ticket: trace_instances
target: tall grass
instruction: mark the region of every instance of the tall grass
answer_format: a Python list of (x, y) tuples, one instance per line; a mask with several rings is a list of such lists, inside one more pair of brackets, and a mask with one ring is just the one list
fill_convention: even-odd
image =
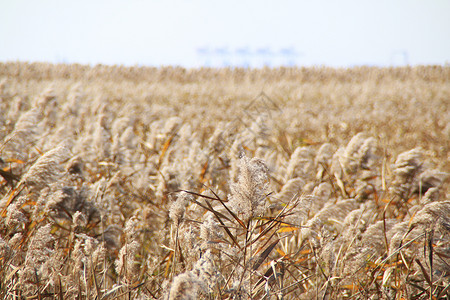
[(7, 299), (136, 299), (436, 299), (450, 297), (450, 201), (449, 197), (450, 67), (426, 67), (333, 69), (329, 68), (232, 69), (132, 68), (103, 66), (32, 64), (19, 63), (0, 63), (0, 297)]

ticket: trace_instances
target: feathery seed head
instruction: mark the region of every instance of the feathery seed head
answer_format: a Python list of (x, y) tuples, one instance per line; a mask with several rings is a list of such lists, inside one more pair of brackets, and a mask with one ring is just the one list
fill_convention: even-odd
[(47, 152), (38, 159), (31, 167), (28, 171), (22, 178), (19, 184), (23, 184), (34, 189), (41, 189), (53, 182), (61, 175), (60, 167), (63, 162), (69, 157), (70, 153), (68, 149), (64, 146), (60, 146)]
[(169, 216), (171, 220), (176, 224), (174, 225), (179, 225), (181, 222), (185, 212), (186, 208), (189, 204), (190, 200), (192, 200), (193, 196), (187, 193), (183, 192), (181, 193), (180, 193), (176, 200), (171, 205), (169, 209)]
[(265, 208), (266, 192), (268, 184), (268, 169), (263, 160), (256, 158), (250, 160), (244, 155), (240, 160), (239, 174), (237, 182), (231, 185), (230, 206), (247, 221), (263, 212)]

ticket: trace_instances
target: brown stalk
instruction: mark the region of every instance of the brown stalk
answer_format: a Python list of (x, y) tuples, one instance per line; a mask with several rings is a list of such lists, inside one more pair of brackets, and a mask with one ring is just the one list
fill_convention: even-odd
[(270, 245), (259, 255), (252, 268), (253, 270), (257, 270), (262, 263), (269, 255), (275, 247), (278, 244), (279, 240), (277, 240)]
[(219, 222), (223, 227), (227, 234), (232, 240), (235, 245), (240, 249), (242, 248), (240, 246), (236, 239), (229, 230), (227, 226), (224, 223), (221, 218), (221, 214), (214, 210), (209, 202), (205, 200), (209, 208), (209, 212), (210, 210), (215, 216)]
[[(211, 212), (218, 215), (222, 218), (227, 220), (231, 222), (231, 219), (219, 212), (215, 211), (215, 213), (214, 213), (212, 207), (211, 209), (210, 205), (206, 206), (199, 202), (195, 200), (189, 200), (196, 204), (205, 209)], [(183, 190), (179, 190), (187, 193), (193, 195), (207, 199), (216, 200), (215, 198), (210, 197), (193, 192)]]
[(210, 188), (208, 189), (213, 193), (216, 198), (215, 200), (218, 200), (222, 205), (243, 228), (245, 230), (247, 230), (247, 228), (242, 220), (241, 220), (231, 211), (214, 191)]
[(422, 264), (418, 259), (415, 259), (415, 261), (419, 266), (425, 279), (431, 288), (432, 284), (431, 278), (426, 270)]

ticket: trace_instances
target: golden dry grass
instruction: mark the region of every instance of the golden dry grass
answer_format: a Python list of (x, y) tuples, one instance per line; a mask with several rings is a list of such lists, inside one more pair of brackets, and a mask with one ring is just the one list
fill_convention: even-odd
[(387, 68), (364, 67), (348, 69), (317, 68), (241, 69), (207, 69), (159, 68), (34, 64), (18, 63), (0, 63), (0, 219), (0, 291), (2, 298), (45, 297), (89, 299), (196, 299), (280, 299), (344, 298), (361, 299), (425, 299), (449, 296), (450, 260), (449, 144), (450, 140), (450, 68), (438, 66)]

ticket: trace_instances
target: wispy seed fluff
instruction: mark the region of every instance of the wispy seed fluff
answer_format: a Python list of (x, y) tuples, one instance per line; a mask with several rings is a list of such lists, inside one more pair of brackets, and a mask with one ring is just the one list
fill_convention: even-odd
[(444, 228), (446, 231), (450, 231), (450, 201), (443, 201), (441, 202), (432, 202), (425, 206), (424, 208), (417, 212), (412, 220), (411, 225), (413, 227), (420, 225), (429, 228), (436, 226)]
[(118, 257), (115, 263), (117, 273), (125, 278), (127, 282), (134, 282), (138, 279), (139, 275), (139, 262), (136, 258), (136, 256), (139, 252), (141, 246), (140, 233), (139, 227), (141, 226), (139, 221), (136, 217), (132, 217), (126, 222), (124, 231), (126, 236), (126, 242), (120, 250)]
[(48, 224), (39, 228), (32, 238), (27, 250), (24, 266), (19, 272), (19, 283), (27, 290), (27, 294), (32, 294), (36, 292), (32, 290), (35, 287), (32, 283), (38, 280), (42, 282), (48, 281), (49, 279), (51, 268), (51, 257), (54, 253), (53, 248), (54, 237), (51, 233), (52, 224)]
[(0, 259), (2, 259), (2, 261), (6, 261), (9, 257), (11, 253), (12, 252), (10, 247), (7, 242), (5, 242), (0, 236)]
[[(35, 108), (21, 114), (15, 124), (14, 129), (9, 135), (4, 138), (4, 142), (2, 144), (2, 148), (5, 147), (5, 152), (15, 158), (27, 160), (27, 149), (34, 143), (39, 131), (37, 126), (41, 117), (38, 109)], [(2, 154), (5, 156), (5, 153)]]
[(240, 160), (238, 180), (237, 182), (232, 184), (231, 187), (230, 204), (234, 211), (240, 215), (243, 219), (247, 221), (263, 212), (265, 207), (266, 193), (268, 185), (268, 168), (263, 160), (256, 158), (250, 160), (244, 155)]
[(370, 169), (371, 166), (376, 158), (375, 153), (376, 144), (376, 140), (372, 137), (366, 137), (364, 133), (357, 133), (350, 141), (342, 154), (340, 158), (341, 165), (343, 166), (344, 171), (348, 174), (354, 173), (359, 169)]
[(69, 158), (70, 152), (68, 148), (64, 146), (59, 146), (47, 152), (42, 156), (32, 165), (28, 171), (22, 178), (20, 184), (24, 184), (28, 186), (39, 190), (44, 187), (53, 182), (60, 174), (60, 166), (63, 162)]
[(394, 174), (401, 178), (405, 182), (410, 178), (415, 176), (415, 174), (419, 172), (422, 166), (423, 149), (416, 148), (411, 150), (401, 153), (397, 158), (395, 162), (394, 169)]
[(165, 299), (172, 300), (181, 300), (199, 299), (199, 294), (202, 293), (212, 292), (216, 284), (219, 275), (215, 266), (211, 251), (207, 250), (203, 255), (196, 263), (193, 269), (179, 275), (174, 278), (168, 297)]
[(205, 290), (205, 284), (196, 275), (191, 272), (187, 272), (179, 275), (174, 278), (167, 300), (191, 300), (198, 299), (198, 294), (199, 290)]
[(176, 224), (174, 225), (179, 225), (181, 222), (185, 212), (186, 208), (186, 207), (189, 203), (189, 201), (193, 199), (192, 195), (183, 192), (178, 196), (177, 200), (172, 203), (169, 210), (169, 216), (171, 220)]
[(403, 198), (409, 198), (412, 194), (417, 193), (421, 195), (425, 194), (430, 188), (440, 188), (448, 176), (448, 173), (442, 172), (436, 169), (428, 169), (426, 165), (422, 160), (423, 156), (423, 150), (419, 148), (416, 148), (402, 153), (396, 158), (394, 169), (395, 178), (392, 185), (391, 190)]

